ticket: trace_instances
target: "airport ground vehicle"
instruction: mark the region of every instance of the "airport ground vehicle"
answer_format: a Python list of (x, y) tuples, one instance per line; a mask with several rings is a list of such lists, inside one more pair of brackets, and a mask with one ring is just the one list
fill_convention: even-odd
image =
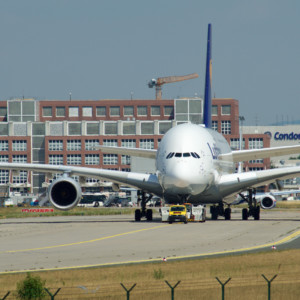
[(4, 207), (10, 207), (14, 206), (14, 203), (12, 199), (8, 198), (4, 200)]
[[(186, 212), (187, 222), (205, 222), (206, 218), (206, 210), (205, 206), (199, 205), (198, 206), (194, 206), (189, 203), (185, 203), (184, 205), (186, 208)], [(165, 206), (159, 209), (162, 218), (162, 222), (169, 222), (170, 220), (170, 215), (174, 213), (171, 210), (173, 206)], [(172, 216), (171, 221), (172, 222), (173, 222), (172, 218), (174, 218)]]
[(170, 205), (169, 216), (169, 223), (171, 224), (174, 222), (184, 222), (186, 225), (188, 221), (187, 210), (187, 209), (186, 205), (172, 205), (171, 207)]
[(104, 202), (108, 199), (107, 198), (104, 194), (98, 193), (87, 193), (82, 195), (82, 198), (78, 205), (78, 206), (85, 207), (96, 207), (103, 206)]

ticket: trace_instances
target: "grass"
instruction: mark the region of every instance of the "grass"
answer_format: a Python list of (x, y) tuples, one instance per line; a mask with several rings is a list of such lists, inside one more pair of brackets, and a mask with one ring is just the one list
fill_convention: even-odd
[[(126, 214), (126, 215), (135, 213), (133, 208), (117, 208), (119, 207), (107, 208), (103, 207), (97, 208), (93, 208), (77, 207), (71, 210), (67, 211), (63, 211), (55, 209), (54, 208), (54, 212), (41, 213), (27, 212), (22, 212), (22, 207), (9, 207), (5, 208), (1, 207), (0, 210), (0, 219), (9, 218), (23, 218), (30, 217), (53, 216), (80, 216), (103, 215), (119, 215)], [(34, 208), (39, 208), (37, 207), (31, 207)]]
[[(178, 281), (182, 282), (175, 288), (175, 299), (221, 299), (221, 287), (215, 278), (218, 277), (223, 283), (229, 278), (232, 278), (225, 287), (227, 299), (267, 299), (267, 284), (261, 275), (262, 273), (270, 280), (274, 275), (278, 275), (272, 283), (272, 299), (284, 300), (299, 299), (300, 287), (300, 250), (275, 251), (270, 249), (271, 252), (211, 258), (130, 265), (72, 270), (35, 272), (35, 276), (39, 275), (46, 282), (46, 286), (53, 294), (58, 288), (62, 289), (54, 299), (126, 299), (126, 293), (120, 285), (121, 282), (128, 290), (136, 283), (136, 287), (132, 290), (130, 299), (170, 299), (170, 288), (165, 284), (166, 279), (173, 287)], [(17, 283), (25, 278), (26, 274), (10, 274), (0, 275), (0, 297), (5, 295), (7, 291), (14, 291)], [(7, 300), (15, 298), (9, 296)]]

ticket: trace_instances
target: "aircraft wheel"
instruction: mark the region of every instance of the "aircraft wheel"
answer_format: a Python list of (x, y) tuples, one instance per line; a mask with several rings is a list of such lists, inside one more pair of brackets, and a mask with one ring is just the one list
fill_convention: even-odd
[(211, 219), (213, 220), (217, 220), (218, 218), (218, 212), (216, 207), (211, 207)]
[(135, 221), (140, 221), (141, 219), (141, 213), (140, 209), (136, 209), (135, 212)]
[(260, 206), (258, 206), (255, 208), (254, 219), (255, 220), (259, 220), (260, 218)]
[(245, 207), (242, 211), (242, 220), (248, 220), (248, 209), (246, 208)]
[(146, 217), (147, 221), (152, 221), (153, 217), (153, 213), (152, 209), (147, 209), (146, 213)]
[(224, 212), (225, 220), (230, 220), (231, 218), (231, 209), (230, 208), (226, 208)]

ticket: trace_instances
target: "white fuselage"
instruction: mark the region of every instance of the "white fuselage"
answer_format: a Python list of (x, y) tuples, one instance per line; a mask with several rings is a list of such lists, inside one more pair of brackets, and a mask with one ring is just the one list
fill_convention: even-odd
[(226, 173), (232, 172), (235, 168), (233, 163), (227, 163), (225, 164), (218, 160), (218, 155), (231, 152), (229, 145), (222, 135), (210, 129), (207, 129), (200, 125), (190, 124), (183, 124), (170, 129), (163, 138), (158, 148), (156, 161), (157, 175), (163, 190), (163, 196), (167, 202), (189, 201), (190, 202), (201, 202), (202, 197), (210, 188), (214, 187), (220, 175)]

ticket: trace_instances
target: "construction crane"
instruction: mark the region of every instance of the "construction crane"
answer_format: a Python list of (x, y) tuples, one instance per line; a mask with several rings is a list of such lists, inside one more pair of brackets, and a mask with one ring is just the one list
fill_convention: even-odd
[(162, 86), (163, 84), (177, 82), (192, 79), (197, 78), (200, 76), (196, 73), (191, 74), (182, 76), (175, 76), (161, 77), (156, 79), (152, 79), (148, 84), (149, 88), (153, 88), (155, 85), (156, 91), (156, 100), (161, 100), (162, 98)]

